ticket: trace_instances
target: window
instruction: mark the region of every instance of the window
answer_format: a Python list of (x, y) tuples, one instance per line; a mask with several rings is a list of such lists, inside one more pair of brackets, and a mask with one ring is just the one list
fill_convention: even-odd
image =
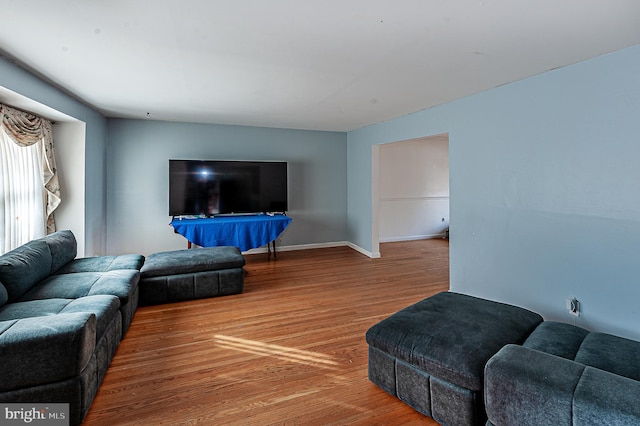
[(58, 182), (53, 154), (52, 123), (35, 116), (4, 105), (0, 105), (1, 118), (0, 129), (0, 255), (33, 239), (41, 237), (56, 230), (52, 213), (60, 202)]

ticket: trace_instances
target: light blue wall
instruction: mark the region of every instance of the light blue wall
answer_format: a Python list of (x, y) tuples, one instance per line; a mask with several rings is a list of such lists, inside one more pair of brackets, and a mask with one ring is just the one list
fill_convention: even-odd
[(147, 254), (158, 251), (186, 248), (186, 240), (172, 231), (168, 224), (171, 219), (168, 215), (168, 159), (275, 160), (289, 162), (289, 214), (293, 219), (278, 245), (289, 246), (343, 242), (347, 241), (346, 222), (347, 201), (346, 182), (346, 133), (279, 129), (139, 120), (108, 119), (108, 253), (136, 252)]
[[(590, 329), (606, 331), (634, 338), (640, 337), (640, 120), (640, 45), (501, 87), (445, 105), (348, 133), (348, 175), (349, 181), (348, 222), (351, 242), (365, 248), (371, 247), (371, 145), (448, 132), (450, 137), (451, 244), (450, 248), (451, 290), (528, 307), (553, 320), (572, 322)], [(566, 313), (565, 300), (574, 296), (582, 303), (582, 316), (576, 319)]]
[(0, 57), (0, 85), (86, 123), (86, 190), (85, 217), (87, 253), (122, 252), (148, 252), (183, 247), (183, 239), (170, 233), (166, 212), (167, 159), (172, 158), (282, 159), (292, 162), (291, 213), (295, 220), (282, 243), (292, 245), (348, 240), (366, 250), (372, 250), (371, 149), (372, 145), (449, 132), (450, 142), (451, 234), (451, 289), (529, 307), (554, 320), (573, 321), (564, 311), (565, 298), (575, 296), (582, 302), (582, 314), (576, 324), (640, 339), (639, 286), (640, 210), (640, 142), (640, 46), (634, 47), (489, 91), (462, 100), (345, 134), (337, 133), (108, 119), (52, 86)]
[(85, 253), (96, 254), (104, 254), (106, 247), (106, 120), (102, 115), (56, 88), (10, 62), (0, 56), (0, 85), (10, 90), (76, 119), (86, 123), (85, 156), (85, 213)]

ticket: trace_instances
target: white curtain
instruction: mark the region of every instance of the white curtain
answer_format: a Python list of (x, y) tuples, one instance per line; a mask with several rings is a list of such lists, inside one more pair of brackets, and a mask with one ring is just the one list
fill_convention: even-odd
[(56, 172), (55, 159), (53, 151), (53, 135), (51, 122), (31, 114), (0, 104), (0, 255), (33, 239), (55, 231), (55, 224), (53, 212), (60, 202), (60, 191)]

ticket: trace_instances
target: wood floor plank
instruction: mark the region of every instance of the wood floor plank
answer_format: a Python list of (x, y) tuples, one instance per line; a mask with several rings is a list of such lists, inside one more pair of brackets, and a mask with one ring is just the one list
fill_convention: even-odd
[(367, 379), (367, 349), (365, 334), (367, 329), (392, 313), (449, 287), (448, 241), (435, 239), (381, 244), (381, 259), (370, 259), (347, 247), (279, 252), (276, 260), (263, 254), (246, 256), (245, 292), (236, 295), (139, 308), (125, 338), (121, 343), (85, 421), (89, 425), (338, 425), (347, 424), (376, 425), (437, 424), (376, 387)]

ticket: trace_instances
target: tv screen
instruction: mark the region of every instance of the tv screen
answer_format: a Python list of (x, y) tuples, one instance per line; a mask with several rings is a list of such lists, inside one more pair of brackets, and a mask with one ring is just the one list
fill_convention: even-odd
[(169, 216), (190, 215), (244, 214), (249, 213), (282, 212), (288, 211), (287, 162), (255, 161), (181, 160), (169, 160)]

